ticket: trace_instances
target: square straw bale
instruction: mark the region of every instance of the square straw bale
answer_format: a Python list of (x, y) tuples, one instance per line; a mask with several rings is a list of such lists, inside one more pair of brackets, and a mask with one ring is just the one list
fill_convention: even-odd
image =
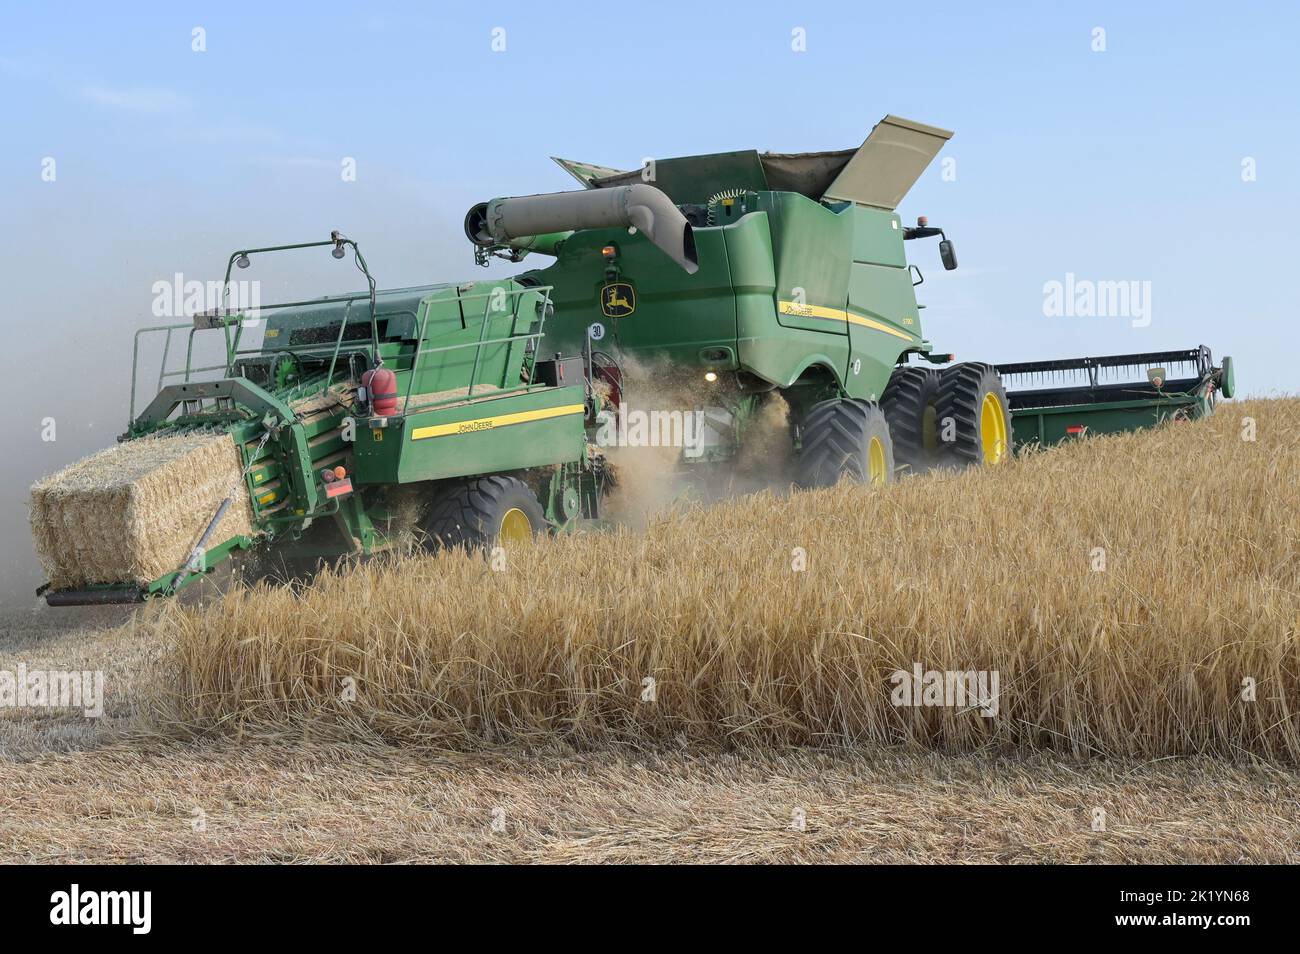
[(37, 554), (54, 587), (61, 589), (95, 583), (149, 582), (182, 566), (220, 504), (236, 483), (235, 499), (208, 542), (212, 547), (238, 534), (252, 534), (252, 510), (241, 476), (242, 464), (233, 438), (226, 433), (193, 432), (132, 440), (97, 453), (37, 482), (32, 488), (30, 518)]

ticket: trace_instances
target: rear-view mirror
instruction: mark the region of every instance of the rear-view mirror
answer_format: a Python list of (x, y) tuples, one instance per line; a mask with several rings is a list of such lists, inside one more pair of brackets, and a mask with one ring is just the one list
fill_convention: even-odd
[(942, 264), (945, 270), (953, 270), (957, 268), (957, 262), (952, 242), (946, 239), (942, 239), (939, 244), (939, 251)]

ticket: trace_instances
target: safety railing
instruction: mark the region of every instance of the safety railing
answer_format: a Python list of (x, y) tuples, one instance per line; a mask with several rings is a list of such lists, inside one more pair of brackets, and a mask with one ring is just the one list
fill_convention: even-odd
[[(432, 305), (445, 300), (425, 298), (420, 310), (398, 309), (377, 312), (377, 319), (410, 315), (418, 326), (417, 348), (411, 355), (411, 364), (403, 405), (403, 414), (466, 400), (473, 397), (485, 347), (543, 338), (552, 286), (522, 287), (508, 290), (497, 286), (488, 291), (455, 299), (462, 304), (484, 298), (483, 319), (478, 340), (430, 348), (418, 347), (424, 342)], [(174, 378), (189, 384), (197, 375), (215, 372), (232, 377), (239, 359), (275, 353), (266, 349), (265, 340), (260, 348), (239, 348), (245, 321), (250, 320), (242, 311), (220, 315), (209, 313), (190, 322), (139, 328), (134, 335), (129, 407), (130, 423), (134, 423), (139, 379), (141, 340), (147, 335), (164, 334), (164, 340), (156, 387), (157, 391)], [(293, 401), (327, 391), (332, 384), (346, 342), (350, 351), (365, 356), (373, 367), (377, 359), (370, 339), (345, 340), (354, 303), (370, 300), (366, 292), (259, 306), (259, 312), (334, 304), (345, 304), (334, 341), (288, 347), (282, 352), (299, 357), (331, 355), (324, 377), (313, 377), (285, 397)], [(409, 406), (418, 374), (421, 356), (468, 349), (476, 349), (466, 394)], [(537, 330), (502, 337), (486, 338), (489, 323), (503, 298), (510, 302), (506, 308), (515, 322), (519, 321), (519, 308), (525, 294), (541, 294)], [(225, 340), (225, 363), (194, 366), (195, 337), (199, 331), (222, 330)], [(168, 369), (175, 332), (187, 330), (184, 367)], [(444, 288), (436, 285), (384, 290), (382, 296)], [(533, 385), (523, 382), (517, 386), (493, 391), (501, 395), (527, 390)], [(199, 322), (207, 316), (209, 324)]]
[[(169, 378), (180, 377), (188, 384), (194, 375), (217, 370), (224, 370), (227, 365), (199, 367), (193, 367), (194, 335), (201, 329), (192, 322), (180, 324), (151, 326), (139, 329), (135, 332), (133, 342), (133, 354), (129, 403), (129, 424), (134, 424), (136, 418), (135, 411), (138, 388), (141, 341), (144, 336), (159, 333), (165, 333), (163, 349), (155, 391), (160, 391)], [(189, 332), (185, 368), (177, 370), (168, 370), (174, 332), (187, 328)]]
[[(267, 354), (267, 347), (240, 349), (239, 345), (245, 323), (251, 319), (242, 312), (219, 314), (209, 312), (186, 323), (151, 326), (136, 330), (134, 335), (130, 401), (130, 421), (134, 423), (139, 377), (141, 341), (146, 336), (160, 333), (165, 336), (156, 387), (158, 391), (174, 378), (189, 384), (197, 375), (220, 371), (222, 376), (231, 377), (240, 358)], [(293, 347), (284, 351), (300, 356), (322, 353), (328, 349), (331, 353), (330, 371), (319, 386), (322, 391), (332, 383), (352, 307), (358, 301), (369, 301), (366, 293), (332, 296), (310, 300), (276, 303), (259, 307), (258, 312), (282, 309), (345, 303), (343, 318), (335, 342)], [(225, 361), (221, 364), (194, 366), (195, 337), (199, 331), (222, 330), (225, 342)], [(169, 369), (174, 333), (187, 330), (185, 365), (181, 368)], [(372, 343), (368, 339), (354, 342), (355, 350), (374, 360)], [(416, 315), (408, 309), (382, 313), (387, 316), (405, 314)], [(236, 330), (233, 339), (229, 331), (233, 326)], [(209, 324), (200, 323), (206, 317)]]
[[(473, 399), (484, 347), (491, 345), (509, 344), (521, 341), (531, 341), (534, 354), (537, 348), (536, 342), (544, 336), (546, 318), (551, 308), (549, 296), (554, 286), (539, 286), (508, 289), (497, 286), (481, 294), (458, 297), (461, 304), (481, 298), (485, 299), (484, 310), (478, 340), (428, 348), (419, 347), (425, 340), (432, 301), (426, 300), (424, 314), (420, 319), (416, 350), (413, 355), (402, 408), (403, 415)], [(412, 392), (417, 380), (421, 356), (447, 352), (475, 348), (474, 360), (465, 394), (451, 396), (410, 406)], [(518, 323), (520, 305), (524, 294), (541, 294), (536, 330), (490, 339), (486, 337), (492, 310), (508, 310), (513, 322)], [(513, 387), (496, 389), (492, 393), (494, 397), (530, 390), (534, 386), (528, 381)], [(509, 308), (494, 308), (494, 303), (500, 303), (503, 299), (511, 299)]]

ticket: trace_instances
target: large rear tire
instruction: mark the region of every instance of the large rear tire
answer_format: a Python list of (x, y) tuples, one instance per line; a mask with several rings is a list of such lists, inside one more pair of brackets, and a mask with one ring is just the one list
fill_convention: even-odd
[(940, 463), (940, 449), (937, 407), (940, 391), (940, 372), (934, 368), (914, 367), (898, 367), (892, 374), (881, 400), (881, 408), (887, 420), (893, 444), (896, 464), (904, 472), (923, 473)]
[(834, 399), (814, 405), (805, 419), (802, 428), (802, 448), (798, 463), (796, 483), (804, 488), (832, 486), (843, 478), (862, 483), (882, 485), (893, 481), (894, 463), (893, 445), (887, 420), (877, 405), (855, 399)]
[(529, 539), (547, 528), (544, 512), (533, 491), (517, 478), (495, 475), (479, 478), (446, 488), (432, 502), (424, 524), (430, 545), (435, 546), (480, 549)]
[(940, 438), (940, 457), (946, 466), (958, 468), (974, 465), (993, 465), (1008, 462), (1012, 453), (1011, 415), (1005, 391), (997, 371), (992, 365), (971, 362), (950, 366), (941, 372), (936, 412)]

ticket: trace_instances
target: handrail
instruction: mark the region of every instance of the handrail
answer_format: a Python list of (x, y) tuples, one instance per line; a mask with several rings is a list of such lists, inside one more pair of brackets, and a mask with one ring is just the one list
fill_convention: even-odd
[[(549, 295), (554, 286), (527, 286), (506, 290), (497, 285), (487, 292), (463, 297), (458, 295), (456, 301), (462, 303), (482, 297), (486, 299), (479, 339), (473, 342), (463, 342), (431, 348), (420, 348), (419, 344), (424, 342), (429, 316), (430, 299), (425, 299), (425, 312), (420, 324), (417, 348), (413, 354), (402, 411), (403, 416), (409, 413), (411, 395), (416, 381), (420, 357), (425, 354), (448, 352), (471, 347), (475, 348), (475, 360), (464, 400), (472, 399), (483, 347), (488, 345), (543, 338), (546, 318), (549, 307)], [(519, 317), (519, 307), (523, 293), (540, 293), (542, 298), (537, 331), (511, 335), (503, 338), (485, 339), (492, 300), (501, 294), (514, 299), (511, 310), (511, 318), (517, 322)], [(417, 406), (417, 410), (463, 398), (456, 397), (443, 402), (432, 402)]]
[[(142, 335), (154, 332), (166, 332), (169, 340), (171, 332), (178, 329), (192, 327), (192, 323), (180, 323), (182, 324), (147, 326), (136, 330), (133, 336), (133, 357), (131, 379), (131, 390), (129, 398), (129, 419), (128, 426), (134, 423), (135, 417), (134, 410), (138, 379), (138, 370), (140, 339)], [(162, 375), (160, 370), (160, 389)], [(162, 370), (166, 370), (164, 365)]]
[(172, 329), (168, 329), (166, 333), (165, 343), (160, 365), (159, 375), (156, 389), (161, 390), (164, 375), (170, 350), (172, 335)]
[(416, 379), (420, 359), (422, 352), (418, 346), (424, 341), (430, 307), (427, 298), (424, 305), (424, 317), (419, 319), (419, 332), (417, 340), (417, 349), (412, 356), (411, 367), (406, 392), (403, 403), (403, 417), (407, 414), (409, 407), (410, 395)]
[[(474, 362), (468, 384), (467, 398), (472, 398), (479, 367), (480, 367), (483, 344), (487, 331), (492, 301), (492, 297), (486, 297), (478, 343), (475, 352)], [(516, 299), (514, 308), (511, 312), (512, 324), (518, 321), (518, 300)]]
[(329, 368), (322, 386), (322, 394), (330, 387), (344, 335), (352, 305), (350, 300), (346, 306), (340, 326)]
[[(537, 341), (544, 336), (552, 286), (525, 286), (509, 289), (496, 285), (489, 290), (442, 300), (462, 304), (484, 298), (485, 306), (478, 340), (422, 349), (434, 299), (427, 297), (420, 301), (424, 314), (401, 307), (383, 315), (409, 315), (419, 320), (417, 347), (411, 356), (411, 366), (403, 407), (403, 415), (410, 411), (410, 400), (422, 355), (475, 348), (475, 359), (466, 396), (417, 405), (416, 410), (473, 397), (484, 347), (521, 341)], [(165, 333), (164, 347), (158, 375), (158, 390), (167, 379), (180, 378), (187, 383), (197, 374), (220, 370), (229, 377), (239, 356), (265, 355), (265, 348), (238, 349), (245, 313), (229, 311), (221, 317), (220, 324), (205, 328), (189, 322), (144, 327), (136, 330), (133, 337), (133, 355), (128, 426), (134, 424), (141, 338), (147, 333)], [(371, 298), (366, 292), (299, 301), (283, 302), (260, 306), (259, 311), (327, 304), (346, 304), (335, 341), (294, 347), (294, 354), (330, 354), (329, 370), (318, 386), (322, 392), (329, 388), (338, 364), (353, 303)], [(519, 320), (522, 296), (529, 293), (541, 294), (537, 330), (490, 339), (486, 337), (492, 301), (502, 295), (512, 300), (509, 310), (514, 322)], [(195, 335), (201, 330), (215, 330), (219, 327), (224, 332), (226, 345), (226, 364), (198, 367), (193, 365)], [(167, 368), (173, 331), (187, 329), (185, 368), (171, 370)], [(372, 363), (378, 358), (372, 342), (351, 343), (356, 351), (368, 355)], [(459, 286), (443, 284), (383, 291), (380, 295), (409, 290), (440, 290)], [(239, 325), (234, 341), (230, 340), (230, 326)], [(526, 384), (499, 393), (507, 393), (533, 386)], [(284, 246), (264, 251), (305, 246)]]

